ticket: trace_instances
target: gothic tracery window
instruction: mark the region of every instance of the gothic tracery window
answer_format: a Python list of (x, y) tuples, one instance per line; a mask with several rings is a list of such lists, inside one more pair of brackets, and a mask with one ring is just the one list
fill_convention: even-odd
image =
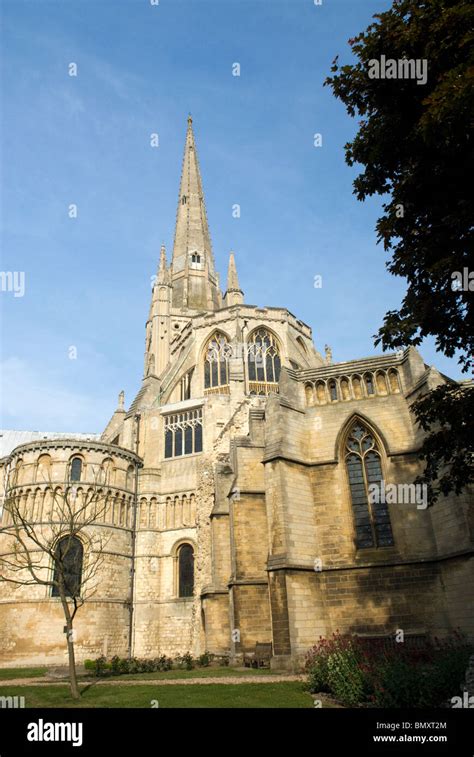
[(352, 427), (347, 437), (345, 453), (345, 460), (348, 474), (356, 536), (356, 545), (358, 549), (392, 546), (394, 542), (387, 503), (369, 497), (369, 485), (376, 484), (380, 488), (382, 477), (381, 456), (374, 435), (358, 420)]
[(208, 342), (205, 353), (204, 372), (204, 380), (205, 394), (229, 394), (229, 359), (232, 355), (232, 347), (229, 343), (227, 338), (222, 332), (216, 332)]
[(273, 334), (264, 328), (259, 328), (250, 335), (247, 346), (248, 358), (248, 366), (249, 388), (250, 394), (265, 395), (271, 392), (277, 392), (281, 366), (280, 349), (277, 341)]
[(175, 414), (169, 415), (165, 417), (165, 443), (164, 458), (170, 458), (202, 452), (202, 408), (197, 409)]

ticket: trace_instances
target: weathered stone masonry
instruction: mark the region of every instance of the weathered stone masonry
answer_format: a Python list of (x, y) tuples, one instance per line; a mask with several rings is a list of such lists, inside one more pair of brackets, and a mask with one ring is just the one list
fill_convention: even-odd
[[(51, 506), (51, 487), (69, 487), (73, 458), (81, 459), (80, 490), (92, 486), (94, 471), (105, 470), (106, 512), (90, 529), (106, 533), (108, 540), (95, 595), (77, 613), (77, 659), (116, 654), (144, 657), (209, 651), (238, 658), (258, 642), (273, 642), (273, 666), (295, 667), (318, 637), (338, 630), (371, 636), (388, 635), (402, 628), (407, 634), (444, 635), (457, 627), (474, 637), (473, 576), (474, 510), (472, 492), (446, 498), (427, 510), (407, 501), (376, 510), (363, 499), (371, 475), (391, 484), (409, 484), (421, 469), (417, 454), (423, 437), (414, 423), (410, 405), (423, 393), (449, 379), (427, 365), (413, 347), (395, 354), (337, 363), (315, 350), (311, 329), (286, 309), (245, 304), (232, 252), (230, 256), (226, 292), (221, 291), (213, 256), (192, 123), (189, 118), (180, 185), (173, 252), (170, 264), (162, 247), (146, 325), (143, 381), (128, 410), (121, 393), (118, 406), (99, 440), (72, 437), (31, 441), (9, 450), (1, 462), (4, 470), (14, 471), (15, 486), (5, 494), (0, 553), (10, 553), (8, 498), (20, 496), (34, 523), (47, 523)], [(43, 586), (19, 587), (0, 582), (0, 665), (64, 662), (66, 653), (60, 604)], [(368, 449), (353, 453), (355, 432)]]

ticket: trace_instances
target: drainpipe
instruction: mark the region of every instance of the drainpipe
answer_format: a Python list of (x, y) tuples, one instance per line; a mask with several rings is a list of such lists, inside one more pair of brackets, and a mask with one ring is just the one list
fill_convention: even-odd
[[(130, 659), (133, 655), (134, 647), (134, 610), (135, 578), (136, 532), (137, 522), (138, 500), (138, 479), (140, 464), (138, 461), (135, 468), (134, 497), (133, 517), (131, 537), (131, 573), (130, 600), (129, 623), (129, 633), (128, 656)], [(135, 453), (139, 455), (139, 448), (140, 414), (136, 414), (134, 418), (136, 426), (135, 441)]]

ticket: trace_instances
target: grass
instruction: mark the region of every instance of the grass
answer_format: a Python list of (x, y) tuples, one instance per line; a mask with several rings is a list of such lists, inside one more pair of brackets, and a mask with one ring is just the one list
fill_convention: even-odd
[[(214, 667), (198, 668), (190, 670), (177, 669), (173, 669), (169, 671), (131, 674), (125, 674), (117, 676), (110, 676), (111, 680), (155, 680), (199, 678), (212, 677), (234, 677), (262, 675), (279, 675), (280, 673), (264, 668), (257, 669), (253, 668), (234, 668), (226, 666)], [(0, 680), (6, 680), (46, 676), (48, 668), (28, 668), (0, 669)], [(93, 671), (83, 671), (78, 666), (78, 678), (90, 680), (95, 678)], [(64, 676), (65, 681), (68, 676)]]
[(33, 667), (29, 668), (14, 668), (0, 669), (0, 679), (5, 680), (12, 679), (29, 678), (45, 676), (47, 671), (47, 667)]
[[(218, 677), (237, 677), (261, 675), (278, 675), (281, 673), (262, 668), (258, 669), (252, 668), (208, 667), (206, 668), (198, 668), (190, 670), (177, 669), (173, 669), (169, 671), (131, 674), (125, 674), (118, 676), (113, 676), (111, 680), (155, 680), (178, 679)], [(89, 675), (88, 678), (93, 677)]]
[(50, 708), (61, 707), (84, 708), (150, 708), (152, 701), (157, 700), (161, 708), (314, 708), (313, 698), (304, 688), (304, 684), (300, 682), (282, 682), (276, 683), (181, 685), (156, 686), (150, 685), (122, 686), (93, 685), (81, 686), (82, 697), (78, 704), (71, 701), (68, 686), (41, 686), (1, 687), (0, 696), (24, 696), (26, 708)]

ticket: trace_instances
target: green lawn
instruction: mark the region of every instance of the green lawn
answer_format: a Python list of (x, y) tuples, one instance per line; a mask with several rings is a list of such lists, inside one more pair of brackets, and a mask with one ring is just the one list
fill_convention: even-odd
[(29, 678), (45, 676), (47, 669), (46, 667), (33, 667), (29, 668), (12, 668), (0, 669), (0, 679), (3, 680), (12, 679)]
[(207, 667), (205, 668), (196, 668), (191, 670), (173, 669), (169, 671), (131, 674), (126, 674), (119, 676), (113, 676), (111, 680), (150, 680), (198, 678), (213, 677), (234, 677), (262, 675), (278, 675), (282, 673), (272, 671), (267, 668), (262, 668), (258, 669), (252, 668)]
[(99, 707), (134, 708), (150, 708), (152, 700), (157, 700), (160, 708), (313, 708), (313, 697), (306, 692), (302, 682), (282, 682), (278, 683), (179, 685), (156, 686), (150, 685), (123, 686), (93, 685), (81, 686), (82, 694), (80, 702), (76, 704), (71, 700), (68, 688), (64, 686), (42, 686), (1, 687), (0, 696), (24, 696), (26, 708), (82, 707), (89, 708)]
[[(270, 674), (277, 675), (281, 673), (272, 671), (267, 668), (253, 669), (255, 668), (235, 668), (224, 666), (216, 667), (196, 668), (190, 671), (186, 670), (176, 669), (169, 671), (131, 674), (127, 674), (111, 677), (112, 680), (144, 680), (177, 679), (188, 678), (244, 676), (266, 675)], [(6, 680), (45, 676), (47, 672), (48, 668), (45, 667), (41, 668), (26, 668), (0, 669), (0, 680)], [(92, 671), (83, 671), (82, 667), (78, 665), (78, 677), (96, 680)]]

